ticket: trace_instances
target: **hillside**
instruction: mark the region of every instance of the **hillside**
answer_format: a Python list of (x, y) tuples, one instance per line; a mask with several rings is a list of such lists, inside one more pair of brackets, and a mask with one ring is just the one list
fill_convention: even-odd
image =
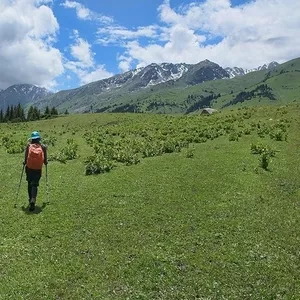
[[(198, 103), (198, 108), (209, 106), (219, 109), (229, 106), (245, 106), (260, 104), (284, 104), (299, 100), (300, 90), (300, 59), (296, 59), (282, 64), (271, 70), (265, 70), (249, 73), (245, 75), (231, 79), (217, 80), (205, 82), (199, 85), (194, 86), (182, 89), (181, 87), (171, 87), (167, 85), (153, 87), (151, 93), (144, 92), (133, 98), (132, 102), (140, 103), (142, 110), (148, 111), (148, 107), (152, 108), (152, 111), (169, 113), (176, 112), (180, 113), (185, 112), (192, 106)], [(275, 100), (263, 96), (253, 97), (245, 101), (234, 104), (230, 102), (238, 96), (242, 92), (250, 92), (254, 90), (258, 87), (265, 84), (270, 88), (275, 97)], [(207, 98), (212, 95), (217, 99), (206, 102)]]
[(122, 100), (133, 97), (131, 96), (145, 92), (150, 93), (153, 87), (166, 83), (183, 87), (190, 85), (195, 85), (206, 81), (224, 78), (229, 78), (229, 74), (225, 70), (215, 63), (206, 60), (195, 65), (181, 64), (152, 64), (144, 68), (138, 69), (114, 76), (110, 78), (91, 83), (73, 90), (62, 91), (40, 101), (37, 105), (42, 108), (48, 105), (55, 106), (61, 109), (67, 109), (70, 111), (80, 112), (100, 109), (105, 111), (105, 107), (109, 107), (113, 106), (118, 109), (123, 106)]
[[(260, 71), (249, 72), (245, 75), (230, 79), (226, 71), (214, 63), (207, 61), (202, 62), (196, 65), (174, 65), (170, 64), (159, 66), (154, 64), (142, 69), (116, 76), (106, 80), (89, 84), (74, 90), (62, 91), (36, 103), (41, 109), (47, 105), (55, 106), (63, 112), (66, 108), (71, 112), (103, 112), (143, 112), (166, 113), (186, 113), (192, 106), (201, 108), (207, 106), (212, 106), (216, 108), (226, 107), (238, 94), (245, 91), (249, 92), (263, 84), (269, 85), (276, 97), (276, 103), (286, 103), (294, 101), (299, 91), (298, 80), (299, 82), (300, 59), (295, 59), (284, 64), (279, 65), (275, 63), (269, 65), (270, 69), (265, 69), (269, 66), (260, 67)], [(259, 103), (269, 103), (273, 100), (261, 96), (250, 98), (242, 105), (251, 105)], [(209, 96), (213, 96), (215, 101), (209, 102)], [(159, 80), (158, 73), (161, 76)]]
[[(43, 121), (9, 124), (0, 124), (1, 201), (0, 220), (1, 241), (0, 248), (1, 280), (0, 299), (99, 299), (112, 300), (135, 299), (284, 299), (300, 299), (299, 223), (300, 194), (299, 157), (299, 104), (294, 103), (284, 107), (271, 105), (223, 111), (208, 118), (199, 115), (179, 116), (147, 114), (76, 114)], [(44, 143), (48, 144), (49, 162), (47, 171), (49, 187), (47, 197), (46, 170), (41, 178), (35, 213), (28, 212), (27, 185), (24, 177), (20, 183), (24, 147), (31, 130), (40, 130)], [(19, 182), (20, 191), (18, 200), (16, 195)]]

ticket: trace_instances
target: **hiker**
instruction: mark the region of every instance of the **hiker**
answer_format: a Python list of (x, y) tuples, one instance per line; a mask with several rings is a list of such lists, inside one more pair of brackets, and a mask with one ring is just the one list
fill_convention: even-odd
[(47, 166), (48, 163), (47, 158), (47, 151), (46, 146), (41, 143), (41, 137), (39, 131), (33, 131), (31, 134), (31, 138), (29, 138), (27, 146), (25, 152), (25, 158), (23, 163), (26, 167), (26, 180), (28, 183), (29, 208), (29, 210), (34, 212), (40, 177), (41, 179), (43, 163)]

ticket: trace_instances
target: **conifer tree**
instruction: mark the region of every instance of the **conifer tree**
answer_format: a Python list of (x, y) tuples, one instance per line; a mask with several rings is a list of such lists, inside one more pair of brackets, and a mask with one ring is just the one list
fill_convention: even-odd
[(12, 104), (9, 109), (9, 116), (8, 120), (10, 121), (14, 119), (14, 108)]
[(40, 118), (40, 109), (39, 111), (37, 107), (34, 107), (33, 110), (33, 120), (39, 120)]
[(50, 111), (49, 106), (46, 106), (44, 114), (46, 116), (50, 115)]
[(33, 106), (30, 106), (27, 114), (27, 119), (28, 121), (32, 121), (33, 119)]
[(54, 107), (53, 106), (50, 113), (53, 117), (54, 116), (58, 115), (58, 112), (56, 108)]

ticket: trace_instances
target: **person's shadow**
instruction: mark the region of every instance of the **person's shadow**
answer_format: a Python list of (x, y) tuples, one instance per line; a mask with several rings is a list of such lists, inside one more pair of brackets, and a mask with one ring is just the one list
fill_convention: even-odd
[(29, 204), (26, 208), (23, 204), (22, 208), (23, 212), (29, 215), (36, 214), (40, 214), (46, 207), (46, 206), (50, 204), (49, 202), (44, 202), (43, 201), (42, 206), (40, 206), (36, 205), (34, 211), (30, 211), (29, 208)]

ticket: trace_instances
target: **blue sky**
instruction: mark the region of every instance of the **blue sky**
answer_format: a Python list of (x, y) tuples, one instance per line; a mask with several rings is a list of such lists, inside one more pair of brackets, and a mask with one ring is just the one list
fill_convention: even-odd
[(2, 69), (0, 75), (0, 88), (5, 88), (13, 84), (25, 82), (46, 87), (55, 91), (63, 89), (73, 88), (120, 73), (155, 62), (160, 63), (164, 62), (177, 63), (181, 62), (194, 63), (207, 59), (215, 62), (222, 66), (252, 68), (273, 61), (283, 62), (300, 56), (300, 42), (296, 38), (300, 28), (300, 1), (296, 0), (211, 0), (193, 1), (171, 0), (97, 0), (0, 0), (0, 65)]

